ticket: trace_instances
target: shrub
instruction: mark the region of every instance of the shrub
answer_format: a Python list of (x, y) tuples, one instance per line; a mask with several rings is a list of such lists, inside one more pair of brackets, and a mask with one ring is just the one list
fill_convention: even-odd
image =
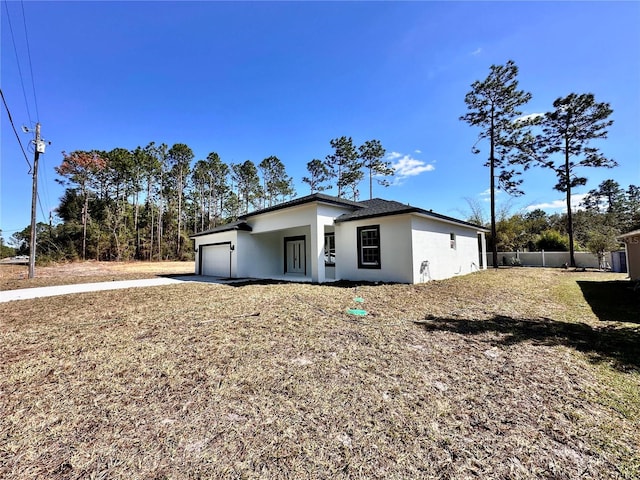
[(539, 235), (536, 241), (536, 246), (538, 250), (553, 251), (569, 251), (569, 243), (568, 238), (564, 235), (555, 230), (546, 230)]

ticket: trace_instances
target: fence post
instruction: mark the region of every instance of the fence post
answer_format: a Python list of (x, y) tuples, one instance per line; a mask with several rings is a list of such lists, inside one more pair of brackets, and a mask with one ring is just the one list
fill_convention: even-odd
[(545, 260), (544, 249), (541, 250), (542, 258), (542, 267), (545, 267)]

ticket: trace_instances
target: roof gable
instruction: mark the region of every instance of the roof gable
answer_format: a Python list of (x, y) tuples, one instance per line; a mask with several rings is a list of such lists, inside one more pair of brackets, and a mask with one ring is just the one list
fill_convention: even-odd
[(361, 202), (357, 202), (320, 193), (313, 193), (313, 194), (298, 198), (276, 205), (251, 212), (240, 216), (238, 219), (245, 220), (251, 217), (275, 211), (315, 202), (329, 203), (334, 205), (352, 208), (356, 208), (360, 207)]

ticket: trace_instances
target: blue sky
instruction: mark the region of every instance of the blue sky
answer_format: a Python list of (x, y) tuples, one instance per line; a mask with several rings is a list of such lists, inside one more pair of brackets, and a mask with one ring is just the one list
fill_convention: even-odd
[[(608, 139), (597, 144), (620, 165), (612, 170), (584, 169), (589, 182), (575, 194), (583, 194), (606, 178), (614, 178), (623, 186), (640, 183), (640, 2), (81, 2), (2, 1), (0, 84), (25, 147), (33, 137), (19, 130), (41, 121), (43, 138), (52, 142), (40, 160), (38, 221), (46, 221), (63, 193), (53, 168), (62, 161), (61, 151), (124, 148), (132, 149), (150, 143), (187, 143), (200, 160), (214, 150), (227, 163), (278, 156), (294, 179), (299, 197), (310, 192), (302, 181), (308, 161), (331, 154), (330, 139), (350, 135), (356, 144), (379, 138), (398, 170), (395, 186), (374, 188), (374, 194), (460, 218), (469, 212), (467, 197), (487, 206), (488, 169), (483, 166), (488, 148), (480, 143), (481, 155), (470, 153), (479, 131), (458, 120), (466, 111), (464, 97), (473, 81), (486, 78), (490, 65), (514, 60), (520, 69), (520, 86), (534, 95), (524, 114), (549, 111), (555, 98), (572, 93), (595, 93), (596, 100), (609, 102), (615, 112)], [(30, 224), (31, 178), (3, 106), (1, 111), (0, 224), (5, 239)], [(562, 210), (555, 207), (563, 195), (551, 189), (556, 182), (551, 172), (534, 168), (524, 175), (525, 196), (510, 200), (506, 194), (498, 195), (499, 204), (509, 204), (513, 213), (541, 204), (550, 214)], [(360, 198), (368, 198), (368, 188), (363, 184)]]

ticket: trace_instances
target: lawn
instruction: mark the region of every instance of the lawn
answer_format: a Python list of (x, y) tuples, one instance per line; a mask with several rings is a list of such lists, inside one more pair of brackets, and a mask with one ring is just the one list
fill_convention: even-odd
[[(514, 268), (489, 271), (422, 285), (308, 285), (269, 283), (234, 286), (197, 283), (0, 303), (0, 478), (181, 478), (639, 478), (640, 466), (640, 302), (618, 274), (541, 269)], [(609, 297), (592, 293), (601, 281), (604, 289), (618, 283), (615, 306), (602, 307)], [(368, 316), (351, 316), (346, 310), (364, 307)]]

